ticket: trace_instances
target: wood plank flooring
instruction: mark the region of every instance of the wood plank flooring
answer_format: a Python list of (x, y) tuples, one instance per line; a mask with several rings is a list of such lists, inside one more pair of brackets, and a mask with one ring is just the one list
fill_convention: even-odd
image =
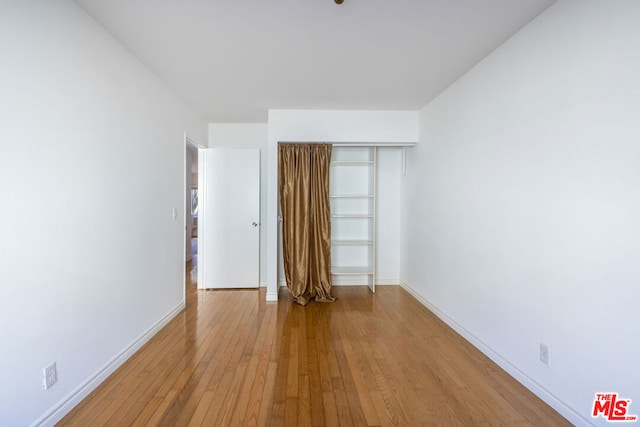
[(378, 287), (375, 296), (365, 287), (334, 287), (337, 301), (333, 303), (310, 303), (306, 308), (293, 304), (286, 289), (280, 291), (279, 303), (266, 303), (264, 290), (232, 290), (198, 291), (188, 278), (187, 308), (62, 420), (59, 426), (215, 426), (220, 425), (299, 426), (418, 426), (562, 426), (571, 424), (507, 374), (447, 326), (398, 286)]

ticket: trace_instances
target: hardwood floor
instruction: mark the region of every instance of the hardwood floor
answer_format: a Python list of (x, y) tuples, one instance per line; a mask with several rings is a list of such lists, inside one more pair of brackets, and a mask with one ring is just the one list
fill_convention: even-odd
[(266, 303), (264, 290), (235, 290), (197, 291), (188, 274), (187, 308), (61, 421), (60, 426), (118, 426), (141, 425), (188, 426), (241, 425), (303, 425), (412, 426), (419, 425), (474, 426), (524, 425), (539, 426), (571, 425), (567, 421), (474, 348), (398, 286), (378, 287), (375, 296), (365, 287), (334, 287), (337, 301), (333, 303), (310, 303), (306, 308), (293, 304), (286, 290), (281, 290), (279, 303)]

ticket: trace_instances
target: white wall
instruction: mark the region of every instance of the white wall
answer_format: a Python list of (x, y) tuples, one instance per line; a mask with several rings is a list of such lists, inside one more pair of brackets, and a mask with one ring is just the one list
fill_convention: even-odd
[[(278, 267), (281, 263), (278, 256), (278, 224), (277, 220), (278, 208), (277, 146), (279, 141), (316, 142), (416, 142), (418, 137), (417, 112), (403, 111), (359, 111), (295, 110), (270, 110), (268, 122), (268, 168), (267, 265), (268, 271), (267, 296), (269, 300), (277, 300)], [(396, 221), (378, 235), (378, 243), (380, 247), (398, 248), (399, 232)], [(397, 250), (395, 254), (390, 253), (391, 258), (385, 259), (379, 258), (379, 271), (389, 274), (397, 273), (398, 255)], [(389, 218), (399, 215), (399, 209), (379, 203), (378, 207), (385, 210), (380, 218)], [(394, 183), (390, 182), (380, 191), (387, 192), (394, 187)], [(392, 166), (393, 160), (382, 160), (381, 165)], [(388, 176), (386, 169), (381, 176)]]
[[(207, 127), (156, 78), (71, 1), (35, 1), (3, 0), (0, 5), (0, 215), (0, 367), (2, 382), (0, 389), (0, 425), (21, 426), (42, 422), (50, 425), (119, 364), (155, 328), (184, 305), (184, 131), (204, 143)], [(42, 368), (56, 360), (59, 381), (47, 391), (42, 390)], [(172, 220), (172, 208), (178, 209), (178, 219)]]
[(267, 268), (266, 253), (267, 243), (266, 232), (267, 228), (265, 225), (267, 221), (267, 123), (209, 123), (209, 146), (213, 148), (225, 147), (246, 148), (256, 148), (260, 149), (260, 223), (260, 280), (261, 286), (266, 286), (267, 276)]
[[(577, 425), (606, 422), (590, 417), (595, 392), (611, 391), (633, 400), (630, 413), (640, 415), (640, 341), (638, 332), (640, 291), (640, 109), (640, 1), (613, 1), (559, 1), (490, 55), (420, 112), (420, 143), (408, 160), (408, 174), (402, 184), (402, 207), (403, 217), (401, 279), (424, 301), (503, 366)], [(551, 365), (547, 366), (537, 360), (540, 341), (550, 346)]]
[[(402, 175), (401, 148), (378, 147), (377, 152), (377, 203), (376, 226), (376, 284), (399, 284), (400, 244), (400, 223), (401, 213), (400, 184)], [(408, 147), (409, 152), (413, 149)]]

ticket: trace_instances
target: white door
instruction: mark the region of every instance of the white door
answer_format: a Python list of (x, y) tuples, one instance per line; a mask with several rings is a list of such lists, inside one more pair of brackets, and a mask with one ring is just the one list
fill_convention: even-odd
[(259, 286), (259, 235), (260, 207), (260, 149), (240, 149), (218, 148), (201, 150), (204, 193), (199, 219), (203, 234), (200, 247), (198, 274), (198, 288), (255, 288)]

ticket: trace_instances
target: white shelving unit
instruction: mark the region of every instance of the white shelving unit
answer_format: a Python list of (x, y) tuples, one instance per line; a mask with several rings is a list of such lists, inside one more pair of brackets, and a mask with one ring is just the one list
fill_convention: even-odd
[(374, 293), (376, 268), (375, 262), (376, 244), (376, 162), (377, 150), (375, 146), (333, 146), (330, 176), (330, 187), (332, 230), (332, 272), (335, 284), (366, 284)]

